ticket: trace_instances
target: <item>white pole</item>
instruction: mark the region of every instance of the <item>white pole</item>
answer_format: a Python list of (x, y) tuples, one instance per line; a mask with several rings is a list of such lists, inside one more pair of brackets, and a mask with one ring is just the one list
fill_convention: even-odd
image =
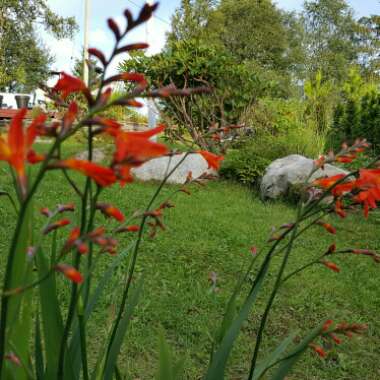
[[(148, 127), (150, 128), (154, 128), (156, 124), (156, 113), (154, 101), (152, 99), (148, 99)], [(152, 29), (153, 23), (153, 17), (151, 17), (146, 24), (146, 43), (150, 44), (150, 34), (153, 28)], [(149, 5), (153, 5), (154, 1), (153, 0), (149, 0), (147, 1)]]
[(89, 71), (88, 67), (87, 62), (89, 58), (88, 49), (88, 42), (89, 28), (90, 6), (90, 0), (83, 0), (85, 1), (84, 6), (85, 7), (84, 12), (84, 47), (83, 45), (84, 50), (83, 59), (84, 59), (83, 66), (83, 80), (86, 85), (90, 84), (89, 83)]

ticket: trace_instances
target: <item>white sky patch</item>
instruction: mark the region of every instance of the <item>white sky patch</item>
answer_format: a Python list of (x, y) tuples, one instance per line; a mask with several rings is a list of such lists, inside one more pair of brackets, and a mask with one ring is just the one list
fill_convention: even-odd
[[(44, 43), (49, 50), (49, 53), (56, 59), (51, 68), (51, 69), (55, 71), (64, 71), (70, 73), (74, 67), (75, 61), (79, 56), (75, 46), (74, 42), (68, 39), (57, 40), (53, 38), (44, 39)], [(55, 83), (58, 77), (52, 77), (48, 82), (49, 86)]]

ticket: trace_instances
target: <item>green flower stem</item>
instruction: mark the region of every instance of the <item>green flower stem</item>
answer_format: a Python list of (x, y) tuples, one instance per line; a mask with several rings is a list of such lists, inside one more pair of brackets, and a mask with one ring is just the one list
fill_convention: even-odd
[(79, 325), (80, 338), (81, 352), (82, 359), (83, 373), (83, 380), (89, 380), (88, 362), (87, 359), (86, 351), (87, 343), (86, 345), (85, 323), (83, 314), (83, 310), (82, 308), (82, 313), (78, 315)]
[(283, 259), (279, 270), (277, 276), (273, 289), (261, 320), (254, 350), (254, 353), (251, 362), (251, 366), (249, 375), (247, 380), (252, 380), (256, 364), (264, 330), (273, 302), (281, 284), (281, 280), (288, 261), (289, 256), (292, 250), (293, 244), (294, 243), (298, 227), (302, 215), (303, 205), (300, 203), (298, 208), (296, 221), (292, 229), (292, 233), (290, 237), (290, 241)]
[(12, 269), (17, 246), (17, 244), (28, 206), (39, 186), (46, 172), (48, 163), (53, 156), (55, 151), (61, 142), (58, 138), (54, 143), (41, 167), (33, 184), (30, 190), (21, 204), (15, 228), (12, 239), (7, 261), (5, 273), (1, 303), (0, 326), (0, 377), (1, 377), (4, 360), (5, 350), (5, 339), (7, 324), (7, 317), (9, 297), (4, 296), (9, 289), (12, 279)]
[(146, 213), (149, 212), (153, 204), (159, 195), (162, 189), (166, 183), (169, 178), (175, 171), (184, 161), (191, 152), (187, 152), (184, 156), (165, 177), (161, 182), (152, 197), (146, 208), (140, 224), (140, 227), (134, 250), (133, 249), (132, 259), (129, 270), (127, 276), (125, 286), (123, 293), (122, 298), (117, 316), (111, 334), (107, 349), (107, 356), (112, 345), (117, 331), (122, 317), (124, 312), (132, 279), (134, 272), (135, 267), (137, 260), (139, 249), (141, 243), (143, 232), (147, 218)]
[[(76, 305), (79, 298), (78, 289), (78, 284), (72, 282), (69, 308), (61, 342), (58, 366), (57, 375), (57, 379), (63, 379), (64, 373), (65, 352), (66, 350), (67, 342), (72, 323), (74, 319)], [(87, 177), (82, 199), (81, 220), (81, 233), (87, 233), (87, 208), (89, 201), (91, 206), (93, 206), (91, 191), (91, 179)], [(92, 127), (90, 124), (88, 131), (88, 136), (87, 140), (88, 146), (88, 158), (91, 162), (93, 151), (93, 142)], [(87, 365), (87, 358), (86, 345), (81, 345), (81, 354), (83, 369), (84, 372), (88, 370)], [(81, 257), (80, 253), (76, 252), (74, 262), (74, 267), (78, 270), (80, 266), (80, 261)], [(79, 328), (81, 339), (85, 339), (85, 323), (79, 323)], [(91, 214), (90, 219), (93, 219), (94, 212), (93, 207), (90, 210)], [(88, 372), (84, 373), (84, 378), (88, 378)]]

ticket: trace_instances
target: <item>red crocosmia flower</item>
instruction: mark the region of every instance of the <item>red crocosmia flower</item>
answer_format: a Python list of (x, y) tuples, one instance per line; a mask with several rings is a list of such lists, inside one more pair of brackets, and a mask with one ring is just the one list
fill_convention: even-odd
[(321, 156), (316, 160), (314, 162), (316, 166), (316, 167), (324, 169), (325, 162), (326, 160), (325, 156), (321, 155), (323, 156)]
[(350, 163), (357, 157), (353, 155), (343, 155), (341, 156), (337, 156), (335, 160), (338, 162), (343, 163)]
[(122, 73), (121, 76), (120, 80), (132, 81), (135, 82), (146, 83), (146, 80), (144, 75), (139, 73)]
[(52, 231), (56, 230), (67, 225), (71, 223), (70, 220), (66, 219), (62, 219), (50, 224), (43, 230), (43, 234), (45, 234), (45, 235)]
[(373, 256), (378, 254), (375, 251), (367, 249), (353, 249), (350, 251), (354, 254), (362, 255)]
[(125, 132), (120, 129), (115, 138), (116, 150), (114, 157), (114, 162), (117, 164), (124, 164), (130, 167), (137, 167), (149, 160), (167, 154), (169, 151), (167, 147), (163, 144), (152, 141), (149, 139), (152, 137), (163, 131), (165, 127), (161, 125), (153, 129), (142, 132)]
[(130, 99), (126, 100), (126, 105), (131, 106), (129, 107), (141, 108), (145, 105), (144, 104), (135, 100), (136, 99)]
[(71, 212), (75, 211), (75, 205), (72, 203), (68, 203), (70, 204), (62, 204), (58, 205), (58, 211), (59, 213), (68, 212), (68, 211)]
[(70, 234), (67, 240), (66, 244), (73, 245), (76, 240), (80, 237), (81, 232), (79, 227), (75, 227), (70, 233)]
[(349, 193), (357, 186), (356, 181), (348, 181), (350, 182), (341, 183), (335, 186), (332, 190), (332, 194), (335, 196), (340, 196)]
[(98, 185), (102, 187), (106, 187), (111, 185), (116, 182), (116, 177), (112, 169), (98, 165), (92, 162), (86, 160), (69, 159), (57, 162), (54, 167), (61, 168), (66, 168), (78, 171), (87, 176), (93, 179)]
[(56, 265), (55, 269), (60, 272), (67, 278), (73, 282), (78, 284), (83, 282), (83, 278), (81, 274), (78, 270), (71, 266), (66, 264), (59, 264), (57, 265)]
[(60, 78), (54, 87), (53, 90), (57, 92), (60, 92), (63, 99), (66, 99), (70, 94), (75, 93), (82, 92), (88, 99), (92, 99), (90, 92), (84, 82), (78, 78), (72, 76), (62, 72)]
[(107, 61), (103, 53), (99, 50), (95, 48), (89, 48), (88, 51), (89, 54), (94, 56), (98, 58), (105, 67), (107, 63)]
[(35, 151), (31, 149), (27, 154), (27, 161), (31, 164), (36, 164), (41, 162), (45, 160), (46, 156), (45, 155), (36, 153)]
[(380, 187), (378, 188), (372, 188), (365, 191), (360, 192), (358, 195), (353, 198), (355, 202), (363, 204), (364, 212), (365, 217), (368, 217), (369, 211), (370, 209), (374, 209), (377, 208), (377, 202), (380, 201)]
[(126, 81), (137, 82), (139, 87), (142, 89), (144, 89), (147, 87), (148, 83), (144, 75), (143, 74), (135, 73), (121, 73), (123, 74), (118, 74), (108, 78), (105, 80), (104, 84), (108, 84), (113, 82), (116, 81)]
[(129, 225), (131, 226), (127, 226), (126, 228), (128, 232), (138, 232), (140, 230), (140, 226), (136, 225)]
[[(23, 128), (23, 123), (27, 110), (25, 109), (21, 109), (12, 120), (9, 129), (7, 140), (0, 136), (0, 160), (7, 161), (15, 171), (22, 190), (25, 194), (26, 189), (26, 185), (25, 162), (27, 161), (27, 157), (31, 147), (37, 135), (37, 125), (39, 121), (32, 122), (25, 132)], [(38, 116), (40, 122), (44, 117)]]
[(119, 180), (122, 187), (127, 183), (129, 183), (133, 182), (133, 177), (131, 173), (131, 167), (126, 165), (116, 165), (113, 167), (117, 177)]
[(140, 226), (136, 225), (129, 225), (131, 226), (126, 226), (118, 228), (116, 231), (117, 233), (130, 232), (138, 232), (140, 230)]
[(322, 264), (331, 270), (338, 273), (340, 272), (340, 268), (334, 263), (329, 261), (321, 261)]
[(7, 360), (20, 367), (22, 366), (21, 362), (18, 356), (12, 352), (3, 356)]
[(333, 324), (333, 320), (330, 319), (326, 321), (323, 326), (322, 329), (324, 332), (328, 331), (332, 324)]
[(207, 161), (208, 165), (208, 167), (214, 169), (214, 170), (218, 170), (221, 162), (224, 158), (223, 156), (219, 156), (215, 154), (214, 154), (207, 151), (201, 150), (197, 152), (202, 155), (203, 158)]
[(97, 103), (98, 106), (103, 106), (107, 104), (112, 94), (112, 88), (107, 88), (101, 95)]
[(95, 117), (94, 119), (94, 123), (98, 124), (103, 127), (105, 128), (106, 133), (108, 133), (110, 135), (115, 137), (117, 133), (121, 128), (122, 127), (121, 124), (116, 121), (112, 119), (101, 117)]
[(257, 248), (258, 247), (254, 246), (250, 248), (250, 251), (253, 256), (255, 256), (257, 253)]
[(327, 354), (321, 346), (316, 346), (318, 345), (311, 344), (310, 347), (322, 358), (326, 358)]
[(326, 253), (326, 255), (328, 255), (334, 253), (336, 250), (336, 244), (334, 243), (330, 245)]
[(359, 179), (358, 181), (359, 185), (368, 184), (376, 185), (380, 185), (380, 169), (361, 169), (359, 173)]
[(330, 333), (329, 335), (334, 342), (338, 345), (342, 343), (342, 340), (335, 335), (336, 334)]
[(39, 115), (34, 118), (29, 127), (32, 131), (36, 130), (38, 135), (39, 134), (41, 133), (39, 132), (45, 128), (45, 124), (47, 117), (47, 115), (43, 113), (40, 113)]
[(52, 212), (46, 207), (45, 207), (40, 210), (41, 214), (47, 217), (51, 217), (52, 216)]
[(63, 118), (63, 130), (66, 131), (71, 128), (71, 127), (75, 120), (79, 111), (79, 109), (77, 103), (74, 101), (70, 103), (68, 110), (65, 114)]
[(88, 245), (86, 243), (79, 241), (78, 241), (76, 245), (78, 252), (83, 255), (87, 254), (89, 251)]
[(335, 207), (334, 209), (336, 214), (340, 216), (341, 218), (345, 218), (346, 217), (346, 213), (343, 208), (343, 202), (341, 200), (337, 200), (335, 203)]
[(328, 232), (332, 234), (336, 234), (336, 230), (331, 224), (320, 221), (320, 222), (316, 223), (322, 227)]
[(117, 208), (109, 204), (101, 203), (100, 203), (96, 205), (96, 208), (102, 212), (106, 217), (112, 217), (118, 221), (120, 222), (124, 222), (125, 218), (125, 217), (121, 211)]
[(66, 251), (68, 250), (75, 245), (79, 238), (81, 233), (79, 227), (75, 227), (70, 233), (68, 239), (67, 239), (64, 247), (64, 251)]
[(320, 178), (313, 181), (313, 184), (320, 187), (325, 188), (329, 188), (335, 184), (338, 181), (344, 178), (346, 176), (343, 174), (340, 174), (330, 177)]
[(106, 237), (100, 236), (93, 239), (93, 241), (94, 243), (101, 246), (106, 246), (108, 243), (108, 239)]
[(97, 228), (93, 230), (93, 231), (88, 234), (89, 238), (91, 239), (104, 235), (106, 231), (104, 227), (97, 227)]

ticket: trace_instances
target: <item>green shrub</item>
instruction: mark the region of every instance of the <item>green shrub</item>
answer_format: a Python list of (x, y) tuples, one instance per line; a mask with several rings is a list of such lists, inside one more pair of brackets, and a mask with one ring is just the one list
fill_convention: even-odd
[(247, 140), (234, 149), (232, 149), (228, 152), (222, 165), (220, 173), (224, 178), (236, 180), (244, 184), (251, 185), (257, 185), (264, 173), (267, 166), (273, 161), (279, 158), (292, 154), (299, 154), (311, 157), (316, 157), (320, 152), (320, 148), (324, 143), (319, 142), (317, 136), (305, 127), (301, 129), (290, 129), (281, 133), (274, 135), (267, 133), (259, 134)]
[(325, 138), (324, 134), (319, 134), (314, 121), (305, 115), (305, 103), (296, 99), (262, 99), (244, 114), (241, 121), (248, 126), (254, 131), (255, 139), (259, 145), (255, 148), (261, 150), (264, 157), (272, 159), (291, 154), (301, 154), (310, 157), (315, 157), (323, 152), (325, 143)]
[(232, 179), (247, 185), (257, 185), (259, 180), (262, 176), (266, 168), (270, 163), (270, 160), (257, 154), (254, 149), (250, 149), (247, 145), (241, 149), (234, 149), (229, 151), (223, 163), (220, 171), (220, 175), (228, 179)]

